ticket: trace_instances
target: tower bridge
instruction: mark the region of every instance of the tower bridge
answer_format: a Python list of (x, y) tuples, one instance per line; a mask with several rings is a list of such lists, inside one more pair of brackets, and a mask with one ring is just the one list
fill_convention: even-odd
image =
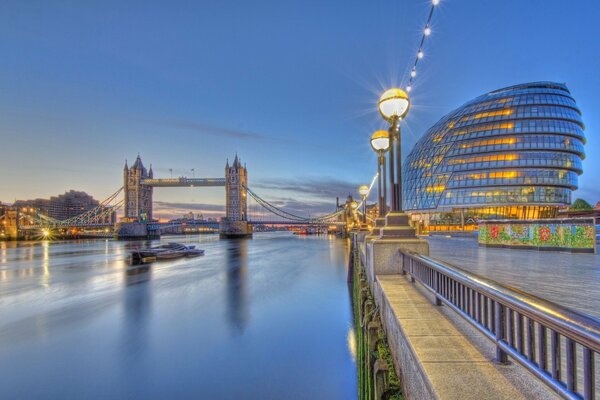
[[(147, 170), (139, 155), (130, 167), (126, 161), (123, 170), (123, 185), (95, 208), (75, 217), (60, 221), (34, 211), (18, 213), (10, 221), (14, 226), (15, 237), (26, 237), (31, 238), (48, 236), (48, 232), (59, 231), (61, 235), (76, 235), (101, 233), (105, 235), (109, 232), (120, 238), (127, 238), (159, 236), (161, 232), (182, 223), (173, 221), (166, 223), (158, 222), (153, 215), (153, 196), (155, 188), (186, 187), (225, 187), (225, 216), (217, 223), (221, 237), (248, 237), (252, 235), (252, 226), (261, 224), (268, 225), (302, 225), (325, 226), (335, 225), (347, 228), (348, 215), (356, 214), (357, 210), (349, 210), (349, 203), (328, 214), (315, 217), (307, 217), (291, 213), (262, 198), (249, 188), (247, 168), (236, 154), (233, 163), (226, 162), (223, 178), (191, 178), (182, 176), (177, 178), (155, 178), (151, 165)], [(106, 216), (119, 210), (123, 206), (123, 219), (114, 225), (107, 220)], [(248, 211), (249, 198), (259, 211), (251, 217)], [(206, 221), (206, 226), (216, 227), (217, 221)], [(355, 223), (358, 218), (353, 218), (351, 224)]]

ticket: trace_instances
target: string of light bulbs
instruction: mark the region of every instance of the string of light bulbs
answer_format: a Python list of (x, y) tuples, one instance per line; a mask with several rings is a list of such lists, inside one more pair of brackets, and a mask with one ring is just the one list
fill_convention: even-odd
[(410, 72), (410, 76), (408, 84), (405, 91), (410, 92), (412, 89), (413, 82), (417, 75), (417, 67), (419, 62), (424, 56), (424, 52), (423, 50), (426, 37), (430, 36), (432, 32), (431, 27), (431, 22), (434, 10), (439, 4), (441, 0), (431, 0), (431, 5), (429, 13), (426, 22), (425, 27), (423, 30), (420, 42), (413, 66)]

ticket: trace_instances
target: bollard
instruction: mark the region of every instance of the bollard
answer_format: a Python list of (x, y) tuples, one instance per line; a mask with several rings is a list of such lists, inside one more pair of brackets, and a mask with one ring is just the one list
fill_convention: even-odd
[(374, 364), (373, 371), (374, 391), (373, 395), (373, 399), (378, 400), (382, 400), (383, 396), (387, 389), (387, 382), (388, 366), (386, 361), (382, 359), (377, 359)]

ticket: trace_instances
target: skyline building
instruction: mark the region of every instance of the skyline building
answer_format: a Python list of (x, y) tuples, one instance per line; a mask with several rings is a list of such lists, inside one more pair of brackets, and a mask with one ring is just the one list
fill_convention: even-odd
[(419, 225), (445, 226), (473, 224), (479, 219), (503, 218), (510, 219), (529, 219), (555, 217), (559, 207), (571, 204), (571, 193), (578, 188), (578, 176), (582, 174), (585, 138), (581, 113), (565, 84), (550, 82), (533, 82), (499, 89), (473, 99), (440, 119), (417, 143), (404, 162), (403, 191), (403, 207)]
[[(99, 201), (95, 199), (90, 195), (82, 191), (71, 190), (57, 196), (53, 196), (48, 199), (19, 200), (15, 201), (12, 207), (19, 208), (30, 208), (38, 210), (42, 214), (58, 220), (65, 220), (80, 215), (100, 205)], [(115, 213), (112, 213), (107, 222), (115, 222)]]

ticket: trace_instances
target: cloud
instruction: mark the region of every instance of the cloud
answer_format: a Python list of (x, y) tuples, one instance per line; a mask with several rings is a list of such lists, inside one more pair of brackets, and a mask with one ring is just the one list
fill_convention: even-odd
[(180, 120), (173, 120), (167, 119), (163, 120), (159, 119), (144, 119), (141, 121), (148, 123), (162, 125), (172, 127), (179, 129), (191, 130), (203, 134), (220, 137), (225, 136), (237, 139), (257, 139), (262, 140), (271, 138), (264, 135), (257, 133), (214, 126), (199, 122)]
[(335, 203), (336, 197), (340, 197), (340, 203), (344, 202), (348, 193), (356, 197), (357, 183), (331, 178), (299, 178), (297, 179), (279, 179), (263, 180), (252, 183), (250, 188), (260, 197), (277, 207), (296, 215), (303, 216), (316, 216), (329, 213), (335, 211)]
[(226, 137), (235, 139), (250, 140), (284, 143), (301, 145), (305, 147), (314, 148), (320, 148), (324, 149), (327, 147), (316, 145), (309, 141), (301, 141), (290, 137), (286, 137), (282, 135), (270, 135), (249, 131), (232, 129), (213, 125), (201, 122), (185, 120), (169, 119), (139, 118), (135, 120), (147, 124), (159, 125), (182, 130), (187, 130), (206, 135), (217, 137)]
[(250, 189), (259, 189), (274, 190), (291, 193), (298, 193), (304, 198), (309, 197), (323, 199), (335, 200), (336, 197), (344, 198), (349, 194), (355, 194), (358, 184), (354, 182), (350, 182), (331, 178), (303, 178), (301, 179), (291, 179), (263, 180), (251, 184)]
[[(300, 178), (296, 179), (275, 179), (258, 181), (251, 184), (251, 189), (260, 197), (276, 207), (288, 212), (302, 217), (323, 215), (335, 211), (335, 200), (339, 195), (341, 203), (345, 201), (346, 196), (350, 193), (356, 197), (357, 183), (331, 178)], [(190, 212), (201, 213), (206, 217), (220, 217), (224, 215), (225, 205), (198, 203), (154, 201), (154, 216), (161, 218), (178, 218)], [(275, 217), (255, 202), (250, 197), (248, 202), (250, 219), (260, 219), (266, 217)]]
[(335, 211), (335, 201), (327, 200), (329, 201), (304, 201), (288, 198), (281, 198), (270, 202), (274, 205), (286, 211), (299, 216), (306, 217), (310, 214), (312, 216), (316, 216), (329, 213)]

